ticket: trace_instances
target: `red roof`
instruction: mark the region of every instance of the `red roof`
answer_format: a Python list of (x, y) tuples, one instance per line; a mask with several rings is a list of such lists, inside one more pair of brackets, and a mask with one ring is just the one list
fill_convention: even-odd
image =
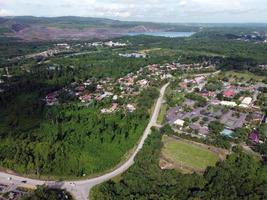
[(225, 98), (226, 97), (233, 97), (235, 95), (235, 91), (230, 89), (223, 92), (225, 93), (223, 94)]

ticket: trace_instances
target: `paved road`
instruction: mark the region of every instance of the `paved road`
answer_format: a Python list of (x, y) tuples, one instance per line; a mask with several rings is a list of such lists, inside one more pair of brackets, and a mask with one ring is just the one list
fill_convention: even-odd
[(27, 181), (27, 184), (34, 185), (41, 185), (45, 184), (53, 188), (57, 188), (66, 189), (73, 194), (76, 200), (87, 200), (90, 192), (91, 188), (112, 178), (126, 171), (129, 167), (133, 165), (135, 156), (141, 150), (146, 139), (151, 132), (151, 127), (155, 126), (160, 110), (161, 106), (163, 102), (163, 97), (166, 89), (169, 83), (163, 86), (160, 91), (160, 95), (156, 103), (154, 111), (148, 124), (138, 145), (136, 149), (129, 159), (123, 164), (111, 172), (95, 178), (85, 180), (77, 181), (67, 181), (61, 182), (49, 181), (45, 181), (30, 179), (18, 176), (11, 175), (6, 173), (0, 173), (0, 183), (10, 184), (21, 185), (21, 181)]

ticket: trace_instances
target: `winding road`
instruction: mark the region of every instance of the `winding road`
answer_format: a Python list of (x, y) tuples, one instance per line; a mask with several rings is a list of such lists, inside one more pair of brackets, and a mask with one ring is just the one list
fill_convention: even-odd
[(90, 190), (95, 186), (104, 182), (121, 174), (131, 167), (134, 163), (134, 159), (138, 153), (142, 148), (146, 139), (151, 132), (151, 127), (157, 126), (156, 122), (159, 114), (166, 88), (170, 84), (168, 83), (161, 88), (159, 97), (157, 100), (153, 113), (149, 122), (137, 147), (134, 152), (128, 160), (117, 168), (112, 171), (108, 173), (98, 177), (85, 180), (75, 181), (63, 181), (59, 182), (53, 181), (46, 181), (31, 179), (0, 172), (0, 183), (11, 185), (23, 185), (21, 181), (26, 181), (27, 185), (31, 185), (35, 186), (44, 184), (52, 188), (56, 188), (65, 189), (71, 193), (77, 200), (88, 200)]

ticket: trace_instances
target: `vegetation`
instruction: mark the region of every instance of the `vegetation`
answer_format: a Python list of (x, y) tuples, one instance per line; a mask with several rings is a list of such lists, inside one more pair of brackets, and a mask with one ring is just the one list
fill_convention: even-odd
[(172, 161), (178, 165), (181, 165), (181, 167), (187, 167), (192, 169), (196, 171), (200, 171), (204, 170), (209, 166), (215, 166), (216, 162), (218, 161), (218, 157), (216, 154), (209, 150), (204, 147), (202, 147), (192, 143), (184, 141), (184, 140), (175, 139), (165, 136), (164, 138), (163, 136), (163, 141), (164, 145), (162, 151), (163, 157), (167, 158), (167, 159)]
[(64, 190), (50, 189), (44, 186), (39, 186), (32, 194), (28, 195), (27, 196), (22, 198), (22, 200), (73, 200), (72, 196), (67, 192)]
[(209, 131), (210, 129), (212, 133), (218, 135), (223, 131), (224, 127), (225, 126), (218, 121), (211, 121), (213, 122), (209, 123)]
[(195, 93), (188, 93), (184, 96), (187, 98), (198, 102), (196, 104), (195, 106), (199, 107), (203, 107), (207, 105), (207, 100), (203, 97)]
[(69, 104), (45, 109), (41, 123), (37, 118), (34, 124), (29, 123), (33, 117), (28, 119), (26, 115), (14, 115), (12, 119), (7, 118), (10, 115), (3, 116), (1, 126), (0, 159), (1, 166), (15, 170), (21, 173), (27, 173), (39, 175), (70, 176), (82, 176), (102, 172), (113, 167), (118, 164), (124, 155), (136, 144), (146, 125), (149, 115), (147, 111), (152, 105), (158, 93), (154, 88), (143, 93), (138, 100), (138, 108), (134, 113), (128, 114), (124, 114), (122, 110), (114, 114), (104, 116), (100, 114), (100, 105), (95, 103), (88, 107), (81, 107), (75, 104)]
[[(135, 61), (131, 59), (120, 60), (118, 56), (113, 59), (105, 53), (101, 56), (96, 53), (91, 55), (78, 57), (78, 58), (55, 59), (55, 63), (59, 62), (60, 65), (56, 65), (55, 70), (49, 70), (46, 64), (42, 65), (37, 65), (31, 68), (30, 73), (26, 73), (18, 68), (10, 68), (10, 73), (14, 73), (19, 72), (17, 76), (5, 80), (9, 85), (6, 93), (0, 95), (0, 135), (1, 139), (0, 144), (0, 163), (1, 167), (12, 169), (20, 173), (38, 176), (46, 175), (59, 177), (79, 177), (105, 171), (117, 165), (130, 149), (134, 147), (145, 127), (149, 116), (149, 110), (153, 104), (155, 99), (158, 95), (157, 89), (151, 88), (141, 94), (140, 97), (133, 100), (139, 108), (133, 113), (127, 114), (122, 110), (116, 113), (105, 116), (100, 113), (100, 108), (111, 104), (111, 99), (101, 102), (94, 102), (88, 107), (82, 106), (77, 102), (66, 96), (60, 99), (62, 105), (51, 107), (45, 106), (42, 99), (49, 93), (64, 87), (74, 81), (85, 80), (93, 76), (96, 78), (105, 76), (114, 77), (119, 77), (136, 70), (147, 61), (139, 59)], [(76, 68), (71, 67), (71, 63), (80, 60), (81, 64), (77, 63)], [(109, 62), (109, 60), (114, 60), (114, 62)], [(106, 54), (106, 60), (103, 59)]]
[(267, 194), (265, 188), (267, 187), (266, 166), (248, 155), (241, 152), (232, 153), (224, 162), (220, 162), (214, 167), (209, 167), (203, 176), (195, 174), (189, 175), (183, 175), (173, 170), (161, 170), (158, 165), (159, 161), (159, 157), (162, 145), (161, 140), (161, 135), (157, 132), (154, 131), (147, 140), (144, 147), (138, 155), (133, 166), (124, 174), (119, 182), (109, 181), (93, 189), (91, 195), (91, 199), (95, 200), (100, 199), (120, 200), (133, 199), (179, 199), (183, 200), (194, 199), (217, 199), (221, 200), (228, 199), (263, 199), (267, 198)]
[(157, 121), (160, 125), (161, 124), (164, 123), (167, 110), (168, 106), (165, 102), (164, 104), (162, 104), (159, 115)]

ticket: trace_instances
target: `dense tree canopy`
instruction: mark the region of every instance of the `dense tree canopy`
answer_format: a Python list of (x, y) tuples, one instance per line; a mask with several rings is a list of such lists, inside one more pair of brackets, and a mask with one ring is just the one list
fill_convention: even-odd
[(144, 147), (137, 157), (134, 166), (132, 167), (124, 174), (119, 182), (110, 181), (99, 186), (94, 189), (91, 196), (93, 200), (101, 199), (114, 200), (138, 199), (142, 200), (149, 199), (161, 200), (180, 199), (211, 199), (209, 200), (216, 199), (222, 200), (229, 199), (267, 199), (267, 194), (266, 190), (267, 184), (267, 167), (263, 165), (260, 161), (241, 152), (238, 152), (231, 155), (223, 162), (219, 162), (215, 167), (208, 168), (203, 176), (195, 174), (189, 175), (184, 175), (172, 170), (161, 170), (159, 167), (159, 160), (160, 150), (162, 146), (161, 141), (161, 135), (157, 132), (154, 131), (147, 141)]

